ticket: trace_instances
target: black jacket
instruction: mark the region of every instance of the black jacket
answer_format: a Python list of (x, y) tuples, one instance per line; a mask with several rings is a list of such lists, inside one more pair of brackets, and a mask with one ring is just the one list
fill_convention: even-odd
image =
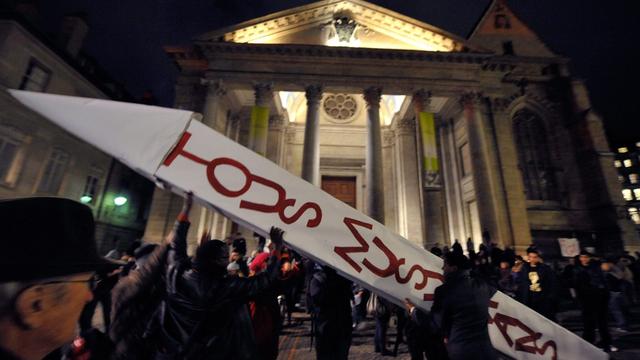
[[(557, 283), (554, 272), (547, 264), (539, 263), (535, 268), (535, 272), (539, 275), (537, 280), (541, 290), (539, 294), (548, 301), (551, 302), (556, 301)], [(524, 263), (517, 277), (517, 284), (516, 299), (523, 304), (529, 305), (531, 299), (532, 291), (531, 292), (532, 279), (530, 279), (529, 274), (534, 268), (528, 263)]]
[(161, 307), (159, 315), (160, 329), (159, 343), (163, 345), (162, 353), (177, 355), (181, 358), (190, 359), (255, 359), (255, 343), (253, 335), (252, 326), (247, 307), (247, 302), (250, 297), (254, 297), (270, 287), (279, 274), (279, 262), (275, 256), (270, 257), (267, 269), (264, 273), (250, 278), (225, 277), (222, 273), (218, 276), (201, 273), (194, 269), (186, 251), (186, 237), (189, 226), (189, 222), (178, 222), (168, 252), (166, 272), (166, 298)]
[(489, 312), (488, 314), (489, 301), (495, 292), (485, 281), (470, 276), (468, 271), (457, 271), (446, 275), (444, 283), (435, 290), (433, 306), (428, 314), (417, 310), (413, 312), (412, 317), (418, 324), (433, 333), (442, 333), (447, 340), (446, 348), (450, 359), (454, 360), (459, 359), (471, 360), (476, 359), (497, 359), (489, 337), (488, 326)]

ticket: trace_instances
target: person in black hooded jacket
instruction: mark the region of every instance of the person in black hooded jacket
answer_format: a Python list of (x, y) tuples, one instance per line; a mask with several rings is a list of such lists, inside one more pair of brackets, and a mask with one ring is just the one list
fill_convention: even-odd
[(261, 274), (250, 278), (226, 277), (226, 268), (228, 261), (228, 247), (223, 241), (211, 240), (200, 244), (192, 261), (186, 254), (186, 238), (189, 226), (188, 218), (193, 196), (189, 194), (175, 228), (174, 236), (169, 246), (166, 264), (166, 297), (162, 304), (158, 315), (159, 331), (157, 340), (160, 347), (156, 353), (156, 359), (254, 359), (256, 355), (252, 328), (247, 306), (248, 298), (256, 296), (269, 288), (279, 275), (279, 253), (283, 244), (283, 231), (273, 226), (270, 232), (271, 240), (275, 247), (268, 261), (267, 270)]
[(444, 283), (435, 289), (433, 304), (429, 313), (421, 312), (406, 298), (405, 303), (413, 322), (434, 333), (442, 333), (446, 340), (446, 351), (450, 360), (492, 360), (497, 358), (489, 337), (488, 326), (489, 315), (487, 311), (490, 299), (496, 291), (484, 281), (471, 276), (468, 267), (468, 261), (465, 256), (456, 252), (452, 252), (444, 255), (444, 262), (443, 267), (445, 279)]

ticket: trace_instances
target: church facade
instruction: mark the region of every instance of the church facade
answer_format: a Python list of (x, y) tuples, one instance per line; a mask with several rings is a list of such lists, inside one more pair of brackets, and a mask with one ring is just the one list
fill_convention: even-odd
[[(585, 85), (568, 72), (568, 59), (553, 53), (501, 0), (491, 4), (467, 39), (362, 0), (319, 1), (204, 34), (188, 46), (165, 48), (180, 70), (176, 85), (175, 107), (203, 113), (203, 123), (259, 153), (379, 221), (411, 241), (426, 247), (471, 241), (476, 249), (482, 242), (491, 242), (523, 251), (533, 242), (551, 256), (559, 255), (557, 238), (578, 238), (582, 247), (594, 247), (604, 252), (638, 249), (639, 241), (625, 209), (611, 152), (599, 116), (592, 110)], [(160, 240), (169, 232), (182, 201), (169, 193), (156, 188), (145, 236), (148, 240)], [(219, 239), (241, 231), (250, 240), (252, 233), (228, 220), (212, 208), (202, 207), (194, 211), (190, 243), (195, 247), (197, 235), (206, 230)]]

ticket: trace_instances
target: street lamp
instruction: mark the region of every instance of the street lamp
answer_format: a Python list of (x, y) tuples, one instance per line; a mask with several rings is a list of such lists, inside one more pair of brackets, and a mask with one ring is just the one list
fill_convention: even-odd
[(127, 198), (121, 195), (118, 195), (120, 196), (115, 197), (113, 201), (116, 206), (121, 206), (125, 204), (128, 200)]
[(88, 204), (92, 202), (93, 198), (89, 195), (84, 195), (80, 198), (80, 202), (84, 204)]

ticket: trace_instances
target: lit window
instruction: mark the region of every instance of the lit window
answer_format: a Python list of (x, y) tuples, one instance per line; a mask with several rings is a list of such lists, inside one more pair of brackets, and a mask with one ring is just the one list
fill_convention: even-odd
[(620, 147), (619, 149), (618, 147), (618, 152), (621, 153), (626, 153), (628, 152), (628, 148), (626, 147)]
[(633, 174), (629, 174), (629, 180), (631, 184), (635, 184), (638, 183), (638, 178), (639, 180), (638, 174), (632, 173)]
[(614, 166), (617, 168), (621, 167), (622, 165), (621, 161), (617, 160), (614, 161)]
[(618, 175), (618, 178), (619, 182), (624, 182), (625, 178), (621, 175)]
[(82, 195), (80, 199), (82, 203), (89, 204), (94, 204), (96, 201), (96, 196), (98, 188), (99, 181), (102, 176), (103, 171), (100, 168), (92, 167), (86, 179), (85, 187)]
[(28, 67), (23, 77), (21, 82), (20, 89), (25, 90), (43, 92), (46, 88), (49, 82), (51, 75), (51, 71), (34, 59), (31, 59)]
[(636, 199), (636, 200), (640, 200), (640, 188), (635, 188), (637, 189), (633, 189), (633, 193)]
[(623, 161), (624, 167), (631, 167), (632, 165), (632, 161), (630, 159), (626, 159)]
[(58, 149), (54, 149), (51, 154), (47, 162), (45, 169), (38, 186), (38, 192), (57, 194), (61, 186), (65, 171), (70, 158), (69, 154), (62, 150)]
[(637, 208), (636, 208), (633, 207), (628, 209), (629, 214), (632, 221), (636, 224), (640, 224), (640, 214)]
[(22, 145), (27, 141), (26, 136), (16, 129), (10, 127), (0, 126), (0, 184), (11, 187), (16, 183), (25, 154), (25, 147)]
[(632, 201), (633, 199), (632, 193), (631, 189), (623, 189), (622, 192), (623, 198), (628, 201)]

